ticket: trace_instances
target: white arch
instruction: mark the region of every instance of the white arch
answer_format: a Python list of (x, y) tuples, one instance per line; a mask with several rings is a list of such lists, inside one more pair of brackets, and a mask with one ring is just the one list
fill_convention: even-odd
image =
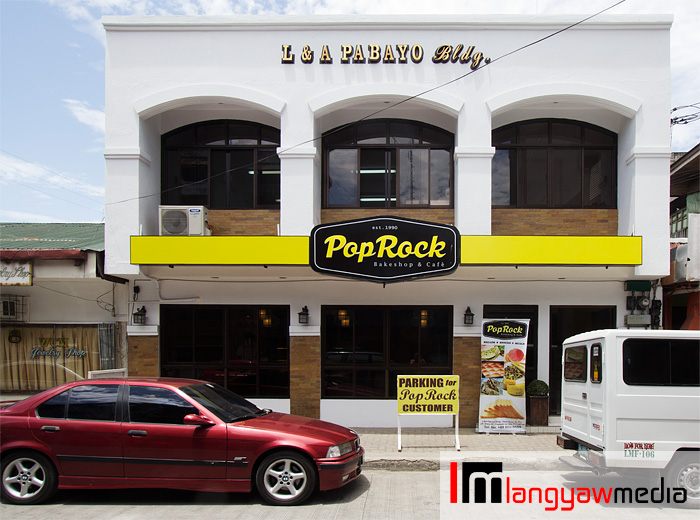
[(308, 104), (315, 117), (322, 116), (331, 112), (363, 103), (367, 101), (376, 101), (381, 100), (398, 101), (416, 96), (415, 101), (457, 118), (464, 103), (462, 99), (438, 90), (432, 91), (422, 95), (417, 95), (425, 91), (425, 86), (402, 84), (364, 84), (350, 86), (324, 93), (310, 100)]
[(572, 102), (584, 106), (593, 106), (609, 110), (630, 119), (636, 115), (643, 103), (640, 99), (620, 91), (596, 85), (575, 83), (577, 84), (551, 84), (533, 85), (512, 90), (493, 97), (486, 101), (487, 105), (491, 112), (492, 116), (517, 108), (540, 102)]
[(232, 85), (204, 84), (194, 85), (181, 86), (157, 92), (144, 97), (134, 102), (133, 106), (136, 112), (141, 118), (146, 119), (172, 109), (199, 104), (236, 101), (245, 106), (261, 110), (279, 117), (285, 106), (285, 100), (256, 90)]

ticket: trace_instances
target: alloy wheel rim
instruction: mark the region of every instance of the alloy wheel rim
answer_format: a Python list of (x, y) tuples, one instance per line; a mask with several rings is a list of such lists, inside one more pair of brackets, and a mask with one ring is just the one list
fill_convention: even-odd
[(35, 460), (27, 458), (20, 458), (9, 464), (5, 469), (2, 476), (4, 489), (10, 495), (16, 498), (23, 499), (30, 499), (42, 491), (46, 481), (46, 476), (43, 467)]
[(265, 471), (264, 482), (266, 489), (271, 495), (280, 500), (290, 500), (294, 498), (304, 491), (307, 481), (306, 473), (303, 467), (296, 461), (292, 459), (279, 459), (268, 466), (267, 470)]

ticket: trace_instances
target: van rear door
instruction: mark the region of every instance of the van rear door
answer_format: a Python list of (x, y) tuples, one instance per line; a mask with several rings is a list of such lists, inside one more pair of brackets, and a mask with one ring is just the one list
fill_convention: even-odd
[(592, 444), (602, 447), (604, 446), (604, 402), (605, 404), (604, 395), (606, 382), (603, 377), (603, 358), (604, 342), (600, 341), (594, 341), (589, 347), (587, 386), (588, 389), (587, 396), (589, 425), (589, 433)]
[(587, 346), (584, 344), (564, 345), (563, 357), (562, 408), (562, 432), (576, 439), (586, 443), (590, 442), (587, 425), (588, 424), (587, 395), (588, 391), (586, 377)]

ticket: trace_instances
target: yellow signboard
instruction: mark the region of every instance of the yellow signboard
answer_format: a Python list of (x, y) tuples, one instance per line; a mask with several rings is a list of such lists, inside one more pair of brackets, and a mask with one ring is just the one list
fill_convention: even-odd
[(434, 375), (430, 376), (398, 375), (397, 380), (398, 414), (437, 414), (454, 415), (459, 413), (459, 375)]

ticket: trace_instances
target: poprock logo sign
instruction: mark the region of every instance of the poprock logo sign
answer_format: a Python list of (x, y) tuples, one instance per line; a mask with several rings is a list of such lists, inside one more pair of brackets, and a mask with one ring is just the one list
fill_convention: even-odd
[(385, 283), (448, 274), (457, 269), (460, 261), (460, 234), (453, 226), (388, 216), (363, 219), (316, 226), (310, 235), (310, 265), (315, 271), (331, 275), (363, 279)]
[[(449, 461), (449, 503), (440, 507), (457, 506), (467, 504), (501, 504), (505, 506), (540, 505), (544, 511), (573, 511), (575, 507), (584, 504), (647, 506), (656, 507), (672, 504), (684, 504), (687, 500), (687, 492), (685, 488), (669, 487), (663, 476), (657, 485), (650, 487), (633, 485), (617, 486), (576, 486), (569, 482), (564, 485), (537, 485), (536, 479), (541, 478), (540, 472), (527, 471), (518, 473), (518, 478), (527, 473), (529, 482), (525, 485), (503, 472), (503, 462), (481, 462)], [(632, 481), (639, 485), (643, 480)]]
[(526, 337), (528, 332), (528, 327), (526, 323), (521, 321), (514, 321), (502, 320), (500, 321), (485, 321), (482, 326), (482, 335), (488, 337), (499, 339), (513, 339)]

